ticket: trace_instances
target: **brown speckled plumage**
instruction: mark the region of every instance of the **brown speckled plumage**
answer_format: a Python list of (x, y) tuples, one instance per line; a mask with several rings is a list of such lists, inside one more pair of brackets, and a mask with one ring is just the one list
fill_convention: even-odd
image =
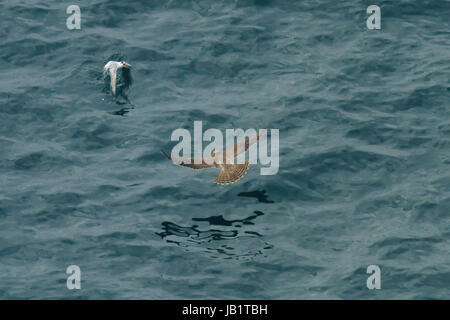
[[(173, 158), (162, 150), (162, 153), (170, 160), (179, 165), (191, 168), (196, 170), (210, 168), (220, 168), (221, 170), (214, 182), (221, 185), (233, 184), (244, 176), (249, 168), (249, 161), (245, 161), (245, 163), (229, 163), (231, 159), (233, 159), (242, 152), (246, 152), (252, 144), (259, 140), (260, 136), (266, 132), (264, 129), (259, 134), (251, 138), (246, 138), (242, 141), (235, 144), (225, 150), (214, 153), (212, 157), (208, 158), (204, 158), (199, 161), (195, 161), (191, 158)], [(219, 161), (215, 160), (219, 159)]]

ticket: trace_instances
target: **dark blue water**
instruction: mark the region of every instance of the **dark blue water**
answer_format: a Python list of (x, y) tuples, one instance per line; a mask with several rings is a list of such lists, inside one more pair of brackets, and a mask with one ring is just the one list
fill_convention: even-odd
[[(281, 299), (444, 299), (450, 296), (450, 118), (449, 113), (450, 31), (450, 2), (446, 0), (410, 1), (108, 1), (0, 1), (0, 299), (88, 299), (258, 298)], [(227, 187), (213, 184), (217, 170), (196, 171), (172, 165), (159, 151), (171, 149), (170, 133), (179, 127), (191, 130), (198, 119), (205, 128), (278, 128), (280, 132), (280, 167), (277, 175), (261, 176), (256, 164), (240, 182)], [(132, 82), (120, 81), (118, 99), (113, 99), (101, 73), (106, 61), (121, 59), (132, 64)], [(66, 289), (66, 267), (75, 263), (82, 269), (81, 290)], [(381, 290), (366, 289), (366, 268), (373, 263), (381, 268)], [(367, 7), (374, 3), (381, 7), (381, 30), (366, 29)], [(81, 30), (67, 30), (67, 5), (76, 3), (81, 9)]]

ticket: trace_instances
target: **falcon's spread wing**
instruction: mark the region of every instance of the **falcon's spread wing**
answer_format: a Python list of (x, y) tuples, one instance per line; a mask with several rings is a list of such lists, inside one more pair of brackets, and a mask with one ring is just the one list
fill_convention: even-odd
[(213, 162), (215, 160), (211, 159), (207, 159), (209, 160), (208, 162), (213, 164), (209, 164), (205, 162), (205, 158), (202, 159), (202, 163), (195, 164), (194, 160), (196, 159), (190, 158), (173, 158), (166, 153), (162, 150), (160, 151), (170, 160), (176, 164), (194, 169), (199, 169), (214, 168), (215, 166)]
[(215, 180), (215, 183), (222, 184), (226, 184), (233, 183), (239, 180), (245, 174), (246, 174), (249, 167), (249, 163), (247, 160), (245, 163), (241, 164), (224, 164), (219, 174)]
[(252, 145), (258, 141), (261, 136), (267, 133), (267, 129), (263, 129), (256, 135), (252, 137), (248, 138), (246, 137), (245, 139), (238, 142), (227, 148), (226, 150), (222, 151), (218, 151), (215, 156), (219, 159), (224, 159), (224, 163), (231, 163), (233, 160), (235, 158), (240, 154), (247, 151), (251, 145)]

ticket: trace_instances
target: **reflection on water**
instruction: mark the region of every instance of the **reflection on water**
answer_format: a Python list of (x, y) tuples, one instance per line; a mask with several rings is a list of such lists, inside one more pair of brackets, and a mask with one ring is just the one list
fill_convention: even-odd
[(266, 203), (274, 203), (274, 201), (270, 200), (268, 200), (268, 195), (266, 194), (266, 190), (254, 190), (256, 191), (246, 192), (242, 192), (238, 194), (238, 196), (245, 197), (252, 197), (257, 198), (259, 202)]
[(132, 108), (120, 108), (122, 109), (112, 112), (112, 114), (117, 115), (123, 116), (129, 112)]
[(191, 220), (196, 221), (204, 221), (209, 222), (210, 225), (216, 225), (231, 226), (235, 223), (237, 227), (240, 227), (239, 223), (244, 224), (255, 224), (250, 220), (253, 220), (259, 216), (264, 215), (264, 213), (260, 211), (254, 211), (255, 214), (244, 219), (240, 220), (241, 219), (235, 220), (228, 220), (224, 219), (222, 215), (217, 216), (213, 216), (206, 218), (194, 218)]
[(187, 226), (182, 226), (167, 221), (162, 223), (163, 231), (157, 234), (169, 243), (173, 243), (188, 250), (198, 250), (206, 252), (212, 257), (230, 259), (251, 258), (260, 255), (264, 255), (265, 250), (272, 249), (272, 245), (264, 241), (262, 235), (252, 230), (246, 230), (249, 226), (254, 225), (253, 220), (265, 214), (260, 211), (255, 211), (253, 215), (243, 219), (227, 220), (221, 215), (204, 218), (193, 218), (192, 221), (205, 222), (210, 226), (217, 226), (213, 228), (201, 227), (197, 225)]

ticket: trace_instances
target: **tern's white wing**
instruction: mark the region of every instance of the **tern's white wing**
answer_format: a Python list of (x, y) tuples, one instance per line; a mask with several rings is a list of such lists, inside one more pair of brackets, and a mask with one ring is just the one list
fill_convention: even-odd
[(110, 85), (113, 96), (116, 92), (117, 71), (119, 64), (118, 62), (114, 61), (109, 61), (104, 67), (104, 77), (108, 71), (110, 78)]
[(113, 95), (115, 95), (116, 91), (116, 76), (117, 68), (115, 68), (111, 67), (110, 69), (109, 67), (110, 80), (111, 90)]

